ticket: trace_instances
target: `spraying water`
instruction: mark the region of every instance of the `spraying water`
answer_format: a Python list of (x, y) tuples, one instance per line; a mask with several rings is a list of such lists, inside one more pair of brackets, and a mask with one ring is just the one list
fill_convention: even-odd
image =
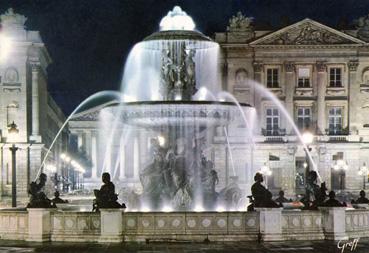
[(309, 150), (305, 143), (304, 142), (301, 133), (295, 123), (291, 116), (281, 102), (272, 92), (262, 85), (254, 80), (249, 80), (250, 85), (252, 85), (258, 93), (268, 97), (268, 98), (272, 100), (274, 104), (278, 107), (286, 118), (288, 122), (292, 127), (294, 131), (301, 143), (313, 167), (313, 170), (317, 172), (319, 180), (321, 181), (321, 177), (317, 168), (317, 166), (311, 155)]
[(47, 151), (38, 171), (37, 170), (36, 176), (34, 180), (37, 180), (47, 160), (48, 156), (56, 141), (60, 134), (68, 123), (71, 118), (77, 113), (83, 111), (85, 111), (92, 107), (99, 105), (106, 104), (113, 102), (117, 102), (121, 101), (121, 93), (120, 93), (116, 91), (102, 91), (94, 94), (90, 96), (80, 103), (76, 108), (68, 117), (63, 124), (56, 135)]

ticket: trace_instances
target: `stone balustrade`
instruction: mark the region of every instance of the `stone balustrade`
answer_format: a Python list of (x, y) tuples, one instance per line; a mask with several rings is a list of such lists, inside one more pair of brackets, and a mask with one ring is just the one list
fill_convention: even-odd
[(342, 208), (326, 208), (316, 211), (283, 210), (278, 209), (260, 209), (255, 212), (173, 212), (169, 213), (157, 212), (124, 212), (119, 209), (103, 209), (100, 213), (88, 212), (63, 211), (55, 209), (30, 209), (22, 211), (0, 211), (0, 239), (15, 240), (43, 241), (117, 242), (128, 241), (200, 241), (208, 240), (213, 241), (253, 241), (260, 240), (265, 241), (288, 240), (336, 240), (361, 237), (369, 237), (369, 210), (362, 209), (354, 210)]
[(27, 211), (1, 211), (0, 214), (0, 239), (13, 240), (26, 240), (28, 235), (28, 215)]

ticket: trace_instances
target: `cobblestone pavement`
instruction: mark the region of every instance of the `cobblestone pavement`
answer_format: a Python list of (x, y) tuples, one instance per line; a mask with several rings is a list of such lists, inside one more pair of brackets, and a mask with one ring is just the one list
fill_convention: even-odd
[(110, 253), (169, 253), (219, 253), (223, 252), (236, 253), (262, 253), (266, 252), (277, 253), (287, 253), (291, 252), (306, 253), (351, 253), (369, 253), (369, 239), (365, 239), (361, 238), (358, 243), (356, 249), (347, 248), (343, 250), (337, 248), (337, 243), (320, 241), (315, 242), (313, 241), (305, 242), (295, 241), (267, 243), (245, 242), (213, 243), (206, 244), (198, 243), (151, 243), (147, 244), (143, 243), (102, 244), (86, 243), (33, 243), (10, 241), (0, 241), (0, 253), (26, 253), (30, 252), (49, 253), (93, 253), (97, 252)]

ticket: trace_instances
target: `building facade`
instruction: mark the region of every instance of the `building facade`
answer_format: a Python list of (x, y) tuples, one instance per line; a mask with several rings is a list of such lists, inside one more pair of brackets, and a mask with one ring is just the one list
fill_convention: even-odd
[[(0, 16), (1, 21), (0, 42), (0, 124), (0, 196), (5, 197), (11, 196), (12, 174), (12, 167), (10, 147), (13, 143), (19, 148), (16, 154), (16, 177), (17, 195), (20, 200), (28, 196), (27, 190), (29, 183), (35, 179), (46, 152), (65, 119), (62, 111), (56, 104), (48, 92), (47, 87), (47, 67), (52, 61), (38, 31), (30, 31), (25, 28), (26, 17), (15, 13), (10, 9)], [(63, 148), (63, 144), (66, 140), (67, 134), (63, 133), (62, 137), (57, 140), (46, 164), (52, 170), (58, 168), (59, 154)], [(20, 133), (11, 141), (8, 133), (9, 125), (14, 122)]]
[(222, 55), (222, 65), (223, 87), (234, 95), (239, 101), (249, 103), (255, 107), (258, 115), (258, 125), (255, 129), (254, 168), (261, 168), (262, 163), (267, 163), (272, 171), (268, 184), (271, 189), (287, 191), (290, 195), (301, 192), (307, 166), (306, 153), (299, 141), (295, 130), (282, 109), (262, 89), (266, 89), (277, 97), (301, 133), (309, 130), (314, 136), (314, 140), (308, 147), (322, 179), (327, 185), (328, 189), (354, 191), (362, 189), (368, 181), (366, 167), (369, 162), (369, 103), (368, 82), (369, 72), (368, 17), (361, 18), (358, 30), (339, 31), (310, 19), (306, 19), (276, 31), (258, 31), (253, 28), (252, 19), (239, 13), (230, 19), (226, 32), (215, 34), (215, 40), (221, 45)]

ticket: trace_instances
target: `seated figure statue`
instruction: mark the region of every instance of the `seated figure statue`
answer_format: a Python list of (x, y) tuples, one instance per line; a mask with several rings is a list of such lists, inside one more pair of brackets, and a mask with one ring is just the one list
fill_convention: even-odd
[(364, 195), (366, 195), (364, 190), (361, 190), (359, 194), (360, 194), (360, 196), (356, 201), (352, 201), (353, 204), (369, 204), (369, 199), (365, 197), (367, 196)]
[(68, 200), (64, 200), (60, 198), (60, 194), (59, 191), (55, 191), (54, 196), (54, 197), (51, 201), (56, 204), (61, 203), (61, 204), (66, 203), (68, 203)]
[(121, 204), (117, 202), (118, 198), (118, 196), (115, 192), (115, 187), (110, 178), (110, 174), (106, 172), (102, 174), (102, 182), (105, 183), (101, 186), (100, 190), (95, 189), (94, 192), (96, 199), (94, 200), (93, 207), (93, 211), (99, 211), (100, 208), (126, 208), (125, 203)]
[(285, 198), (284, 196), (284, 192), (282, 189), (279, 193), (279, 197), (274, 200), (276, 202), (280, 204), (281, 205), (283, 204), (281, 203), (292, 202), (292, 200), (290, 199)]
[(254, 201), (253, 200), (254, 207), (262, 207), (275, 208), (280, 206), (272, 200), (272, 193), (268, 190), (261, 184), (263, 181), (263, 175), (259, 172), (255, 174), (254, 179), (255, 183), (252, 185), (251, 190)]
[(30, 201), (27, 206), (27, 208), (56, 208), (56, 205), (51, 200), (47, 198), (46, 194), (44, 192), (44, 187), (46, 183), (47, 179), (47, 175), (43, 173), (41, 173), (39, 177), (38, 183), (33, 181), (30, 185), (29, 194), (31, 195), (30, 200)]
[(335, 199), (336, 195), (334, 191), (330, 191), (329, 194), (329, 199), (322, 204), (321, 206), (328, 207), (344, 207), (345, 205), (340, 202), (339, 201)]

